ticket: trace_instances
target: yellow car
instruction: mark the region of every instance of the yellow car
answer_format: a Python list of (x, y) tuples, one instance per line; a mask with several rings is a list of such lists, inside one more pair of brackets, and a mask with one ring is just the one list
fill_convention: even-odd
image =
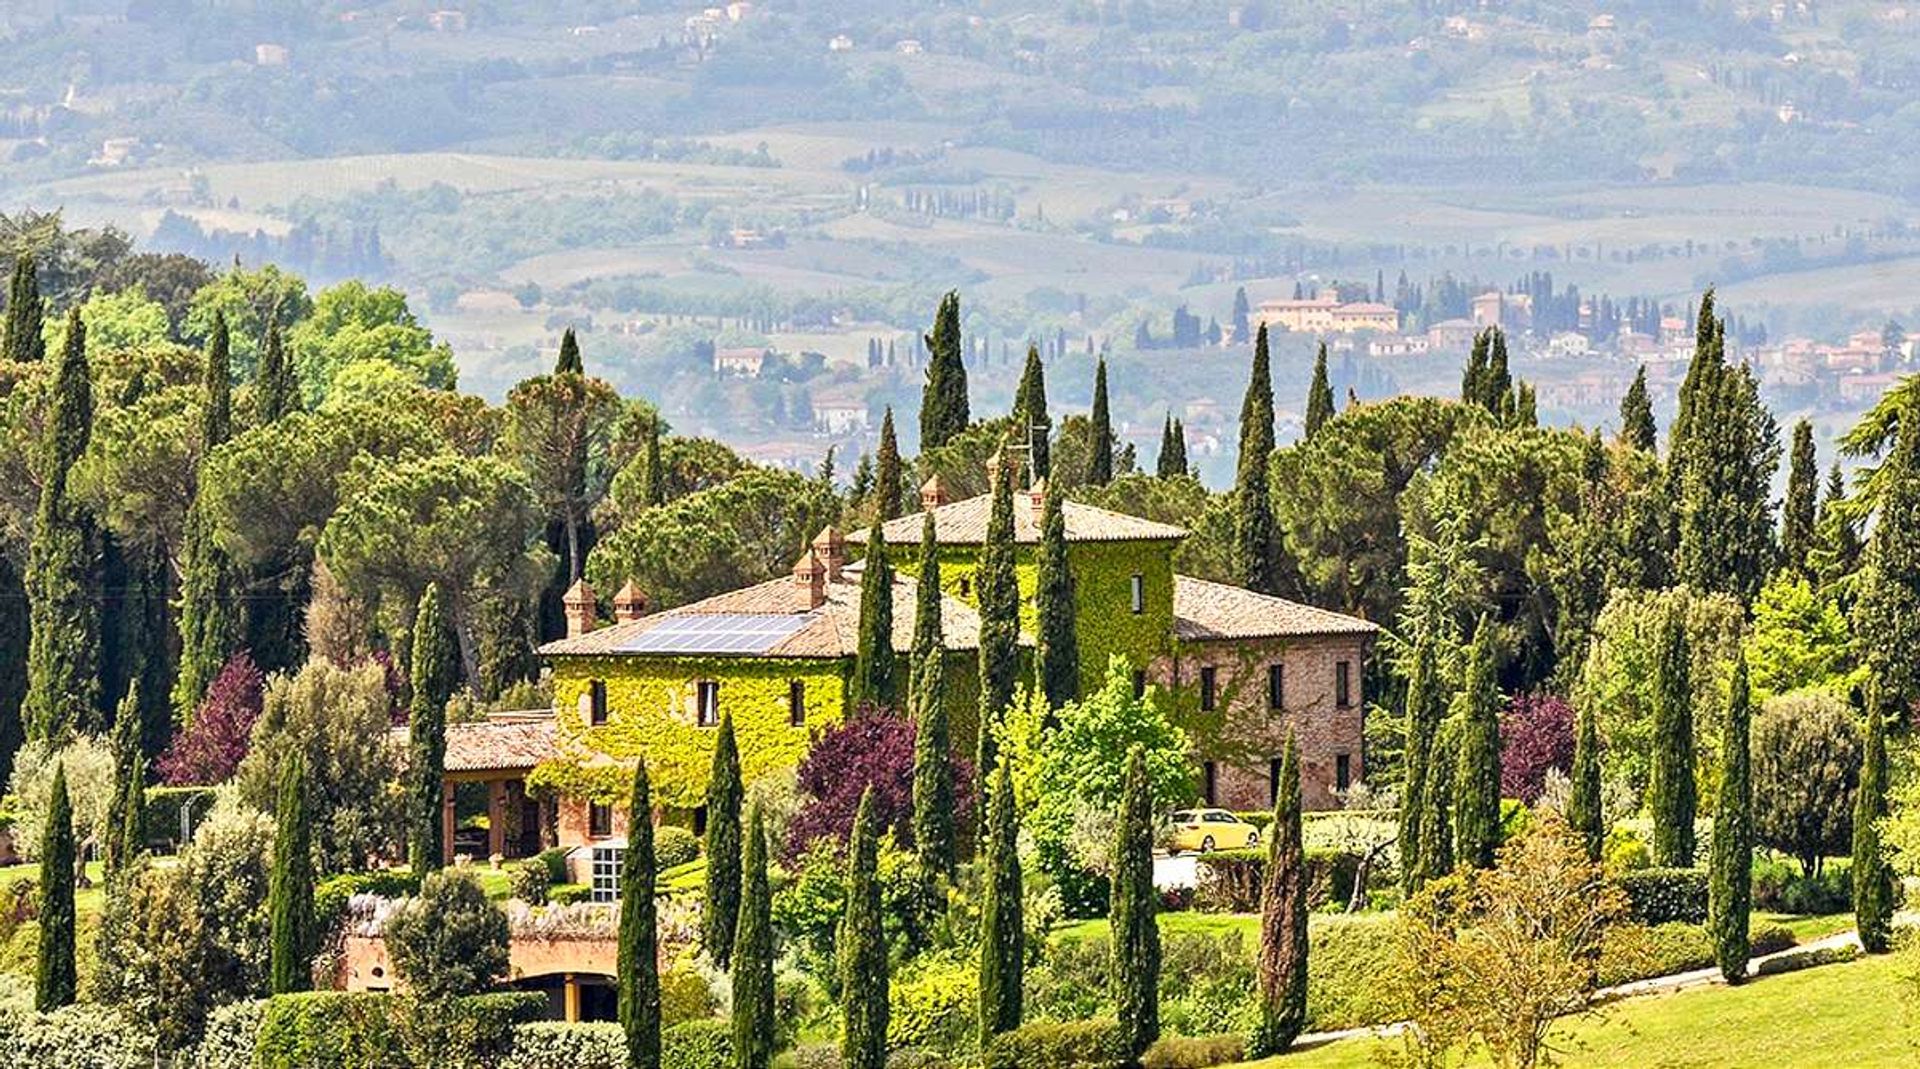
[(1257, 827), (1240, 819), (1230, 811), (1214, 808), (1175, 811), (1172, 816), (1173, 836), (1168, 852), (1176, 854), (1185, 851), (1207, 852), (1255, 847), (1260, 842), (1260, 835)]

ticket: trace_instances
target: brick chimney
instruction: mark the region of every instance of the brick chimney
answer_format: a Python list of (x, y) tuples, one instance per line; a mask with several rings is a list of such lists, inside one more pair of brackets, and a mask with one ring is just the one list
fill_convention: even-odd
[(1034, 524), (1038, 529), (1044, 522), (1045, 501), (1047, 493), (1046, 480), (1042, 478), (1036, 478), (1028, 491)]
[(837, 582), (841, 579), (843, 567), (846, 561), (845, 541), (840, 531), (834, 525), (827, 525), (812, 541), (811, 548), (818, 557), (827, 581)]
[(615, 622), (624, 623), (639, 619), (645, 615), (650, 606), (647, 598), (634, 581), (630, 578), (613, 599)]
[(810, 547), (796, 562), (793, 569), (793, 579), (803, 599), (804, 607), (809, 610), (817, 609), (825, 603), (826, 568), (815, 549)]
[(563, 597), (563, 605), (567, 628), (567, 638), (574, 638), (591, 631), (595, 626), (597, 605), (594, 592), (583, 578), (576, 581)]
[(940, 475), (936, 473), (925, 482), (920, 489), (920, 497), (923, 510), (929, 511), (951, 503)]

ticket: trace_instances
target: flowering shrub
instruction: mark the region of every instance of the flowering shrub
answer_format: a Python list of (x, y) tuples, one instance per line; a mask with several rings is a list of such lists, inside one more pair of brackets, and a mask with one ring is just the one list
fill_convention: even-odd
[[(916, 729), (911, 721), (892, 712), (862, 707), (846, 722), (823, 732), (798, 768), (798, 787), (807, 800), (789, 826), (782, 855), (789, 863), (802, 856), (816, 840), (827, 838), (837, 845), (846, 842), (863, 792), (872, 787), (874, 795), (874, 814), (882, 830), (891, 830), (904, 848), (911, 845), (913, 754)], [(972, 804), (972, 769), (966, 761), (954, 756), (951, 760), (955, 778), (956, 820), (962, 827)]]
[(213, 680), (187, 728), (177, 735), (155, 763), (163, 783), (174, 786), (218, 784), (231, 777), (248, 751), (252, 727), (262, 711), (264, 696), (264, 676), (244, 650), (230, 658)]
[(1574, 715), (1572, 707), (1563, 699), (1551, 694), (1518, 695), (1511, 699), (1500, 721), (1501, 751), (1501, 792), (1504, 797), (1515, 798), (1530, 804), (1540, 796), (1549, 769), (1566, 773), (1571, 765), (1574, 746)]

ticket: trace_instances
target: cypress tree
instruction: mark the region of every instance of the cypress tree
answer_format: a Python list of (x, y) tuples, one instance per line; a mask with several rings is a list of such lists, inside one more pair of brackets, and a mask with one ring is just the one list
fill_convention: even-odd
[(1725, 356), (1724, 321), (1712, 317), (1710, 301), (1703, 304), (1697, 349), (1681, 391), (1681, 405), (1670, 438), (1668, 480), (1676, 527), (1676, 571), (1679, 581), (1697, 591), (1729, 593), (1750, 602), (1774, 562), (1774, 528), (1770, 489), (1779, 454), (1777, 426), (1759, 399), (1758, 383), (1746, 365), (1729, 365)]
[(1305, 409), (1304, 432), (1306, 438), (1311, 439), (1335, 414), (1335, 402), (1328, 375), (1328, 357), (1326, 344), (1323, 340), (1318, 347)]
[(644, 447), (646, 482), (643, 495), (643, 502), (647, 507), (663, 504), (665, 500), (666, 476), (662, 468), (660, 435), (661, 431), (658, 415), (647, 421), (646, 436)]
[(661, 1062), (661, 1037), (662, 1021), (661, 984), (658, 970), (657, 923), (654, 889), (657, 865), (655, 855), (650, 784), (644, 759), (636, 763), (631, 791), (627, 841), (622, 860), (620, 912), (617, 959), (618, 1015), (627, 1048), (629, 1069), (659, 1069)]
[(1237, 287), (1234, 298), (1231, 315), (1231, 341), (1235, 344), (1245, 344), (1250, 338), (1250, 304), (1244, 287)]
[(1620, 410), (1622, 440), (1634, 448), (1651, 453), (1657, 447), (1657, 430), (1646, 379), (1646, 371), (1643, 365), (1638, 368), (1635, 378), (1622, 400)]
[(979, 615), (980, 724), (977, 755), (977, 773), (983, 781), (993, 768), (996, 749), (992, 731), (1012, 702), (1018, 673), (1019, 597), (1015, 567), (1012, 473), (1003, 457), (996, 461), (989, 518), (975, 581)]
[(932, 332), (923, 339), (930, 352), (920, 414), (920, 448), (923, 453), (943, 446), (954, 436), (965, 430), (970, 421), (966, 371), (962, 357), (959, 299), (957, 292), (948, 292), (943, 299), (938, 310)]
[(1281, 761), (1262, 890), (1259, 974), (1261, 1020), (1250, 1045), (1249, 1056), (1258, 1057), (1282, 1053), (1289, 1048), (1305, 1028), (1307, 1008), (1308, 917), (1298, 753), (1293, 733), (1289, 731)]
[(994, 1036), (1020, 1027), (1023, 1016), (1023, 976), (1025, 953), (1022, 874), (1017, 845), (1018, 830), (1014, 814), (1012, 784), (1007, 766), (997, 769), (989, 800), (991, 810), (985, 847), (986, 865), (981, 920), (979, 994), (980, 1046), (985, 1050)]
[(1499, 693), (1491, 623), (1482, 616), (1469, 649), (1463, 688), (1459, 695), (1459, 754), (1453, 794), (1456, 856), (1461, 863), (1485, 870), (1493, 867), (1500, 836), (1500, 742), (1498, 729)]
[(896, 657), (892, 641), (892, 591), (894, 576), (881, 523), (877, 518), (870, 528), (867, 554), (862, 572), (855, 670), (850, 698), (856, 708), (863, 703), (892, 708), (899, 702), (900, 694)]
[(44, 304), (39, 291), (36, 262), (30, 252), (22, 251), (16, 259), (5, 315), (4, 335), (0, 337), (0, 356), (14, 362), (36, 362), (44, 358), (43, 322)]
[(897, 442), (892, 407), (888, 406), (884, 413), (874, 479), (876, 518), (883, 522), (897, 518), (902, 512), (903, 465)]
[(1861, 637), (1871, 686), (1888, 709), (1907, 709), (1920, 693), (1920, 676), (1914, 663), (1915, 650), (1920, 648), (1920, 411), (1902, 411), (1893, 449), (1881, 466), (1879, 511), (1858, 583), (1859, 597), (1854, 607), (1854, 633)]
[(224, 314), (217, 311), (204, 360), (202, 384), (205, 407), (202, 413), (201, 439), (203, 455), (229, 439), (232, 432), (230, 335)]
[(1463, 372), (1461, 402), (1471, 405), (1481, 405), (1485, 396), (1488, 373), (1490, 333), (1481, 329), (1475, 336), (1471, 346), (1467, 364)]
[(1869, 953), (1886, 953), (1891, 947), (1891, 925), (1895, 901), (1894, 876), (1883, 847), (1881, 822), (1888, 814), (1888, 764), (1885, 740), (1886, 700), (1877, 687), (1869, 686), (1866, 732), (1852, 821), (1852, 892), (1857, 931), (1863, 948)]
[(706, 799), (707, 823), (705, 841), (707, 868), (705, 876), (702, 945), (718, 968), (727, 969), (732, 956), (733, 941), (741, 907), (743, 854), (741, 817), (744, 789), (737, 746), (730, 712), (723, 712), (715, 744)]
[(409, 862), (414, 872), (422, 875), (440, 868), (445, 856), (444, 829), (444, 772), (446, 745), (446, 707), (452, 691), (454, 657), (448, 637), (450, 632), (438, 583), (429, 583), (418, 602), (413, 629), (409, 718), (408, 801), (408, 828)]
[(1058, 709), (1080, 697), (1080, 672), (1075, 603), (1075, 581), (1068, 556), (1061, 494), (1049, 488), (1045, 495), (1040, 542), (1036, 556), (1037, 661), (1040, 686), (1050, 709)]
[(1488, 366), (1483, 382), (1480, 403), (1504, 423), (1511, 424), (1513, 396), (1513, 384), (1504, 332), (1497, 326), (1488, 328), (1489, 342)]
[(836, 937), (843, 1015), (841, 1062), (844, 1069), (885, 1069), (889, 1007), (888, 949), (883, 929), (881, 896), (877, 868), (878, 845), (871, 787), (862, 795), (850, 838), (845, 912)]
[(1267, 329), (1263, 322), (1257, 332), (1251, 375), (1241, 411), (1235, 495), (1234, 535), (1235, 539), (1234, 564), (1240, 584), (1258, 593), (1278, 594), (1278, 538), (1269, 482), (1269, 459), (1274, 447), (1274, 413)]
[(37, 901), (40, 928), (37, 944), (35, 1008), (41, 1012), (50, 1012), (73, 1003), (77, 997), (75, 877), (75, 837), (71, 802), (63, 763), (56, 768), (42, 840)]
[(955, 791), (951, 761), (951, 733), (944, 678), (944, 653), (936, 647), (917, 664), (914, 710), (916, 732), (913, 755), (913, 832), (920, 865), (926, 873), (952, 877), (957, 863), (957, 841), (955, 823)]
[(1788, 481), (1781, 514), (1780, 545), (1782, 566), (1803, 577), (1810, 577), (1809, 558), (1814, 536), (1819, 478), (1811, 422), (1803, 418), (1795, 424), (1792, 435)]
[(176, 721), (189, 724), (210, 683), (232, 653), (238, 626), (231, 601), (231, 577), (227, 558), (217, 544), (203, 501), (198, 495), (189, 506), (183, 531), (178, 626), (180, 637), (180, 656), (172, 694)]
[(1174, 418), (1171, 441), (1174, 452), (1174, 460), (1168, 465), (1170, 475), (1188, 475), (1192, 473), (1188, 458), (1182, 419)]
[(269, 989), (275, 995), (305, 990), (310, 986), (314, 928), (314, 877), (310, 823), (307, 810), (304, 761), (296, 754), (288, 758), (280, 772), (275, 836), (269, 892), (269, 915), (271, 934)]
[(1110, 979), (1125, 1051), (1130, 1059), (1138, 1059), (1159, 1037), (1158, 982), (1162, 958), (1156, 915), (1157, 894), (1152, 877), (1153, 802), (1143, 749), (1135, 745), (1129, 755), (1120, 810), (1111, 895), (1112, 958)]
[(1568, 823), (1581, 838), (1589, 860), (1596, 863), (1601, 860), (1607, 832), (1602, 795), (1600, 744), (1596, 716), (1590, 703), (1583, 703), (1576, 719), (1575, 746), (1572, 762), (1571, 791), (1567, 808)]
[(1037, 347), (1030, 344), (1021, 380), (1016, 394), (1013, 411), (1020, 439), (1030, 443), (1030, 465), (1032, 478), (1037, 480), (1050, 478), (1050, 419), (1045, 391), (1043, 366)]
[(1752, 816), (1751, 754), (1749, 744), (1752, 707), (1746, 657), (1740, 654), (1735, 663), (1722, 749), (1722, 782), (1716, 806), (1710, 852), (1709, 928), (1714, 939), (1716, 960), (1723, 977), (1731, 984), (1744, 980), (1751, 951), (1749, 929), (1754, 838)]
[(1161, 443), (1156, 462), (1156, 476), (1160, 478), (1169, 478), (1187, 474), (1184, 453), (1184, 444), (1176, 434), (1174, 421), (1169, 410), (1165, 418)]
[(1816, 521), (1814, 544), (1809, 554), (1809, 564), (1817, 587), (1824, 595), (1835, 592), (1858, 571), (1864, 548), (1860, 533), (1847, 507), (1845, 479), (1837, 462), (1830, 466), (1825, 494)]
[(1408, 897), (1451, 867), (1437, 864), (1428, 842), (1429, 810), (1444, 807), (1435, 770), (1442, 713), (1433, 636), (1424, 634), (1418, 640), (1412, 653), (1403, 717), (1406, 727), (1405, 772), (1399, 834), (1403, 893)]
[(144, 848), (144, 805), (145, 769), (139, 683), (136, 678), (117, 707), (113, 728), (112, 749), (115, 765), (114, 790), (107, 823), (102, 833), (102, 860), (106, 877), (110, 882), (127, 869)]
[(1675, 603), (1662, 618), (1656, 651), (1653, 738), (1650, 785), (1653, 832), (1652, 856), (1656, 866), (1685, 868), (1693, 866), (1695, 845), (1694, 824), (1697, 804), (1693, 757), (1693, 721), (1689, 658), (1684, 605)]
[(77, 307), (68, 314), (65, 343), (53, 376), (39, 462), (41, 486), (25, 581), (31, 629), (25, 714), (29, 738), (63, 741), (70, 732), (87, 727), (98, 704), (100, 688), (98, 652), (102, 627), (98, 585), (100, 557), (99, 535), (91, 515), (69, 492), (69, 474), (88, 446), (93, 420), (93, 404), (84, 325)]
[(941, 569), (933, 512), (929, 510), (924, 513), (916, 577), (914, 630), (911, 651), (911, 665), (922, 665), (932, 652), (943, 648), (941, 608), (942, 608)]
[(297, 409), (299, 400), (291, 363), (287, 360), (280, 328), (277, 323), (271, 323), (268, 328), (261, 354), (257, 382), (257, 405), (260, 422), (265, 424), (274, 422)]
[(751, 808), (742, 860), (743, 882), (737, 929), (733, 940), (732, 989), (732, 1034), (736, 1069), (769, 1069), (775, 1050), (774, 951), (768, 871), (768, 853), (762, 813), (757, 802)]
[(584, 374), (584, 366), (575, 330), (571, 325), (564, 330), (555, 367), (555, 374), (571, 374), (580, 375)]
[(1090, 485), (1103, 486), (1110, 482), (1113, 475), (1114, 453), (1114, 437), (1109, 410), (1106, 364), (1103, 357), (1097, 363), (1090, 419), (1092, 438), (1087, 480)]

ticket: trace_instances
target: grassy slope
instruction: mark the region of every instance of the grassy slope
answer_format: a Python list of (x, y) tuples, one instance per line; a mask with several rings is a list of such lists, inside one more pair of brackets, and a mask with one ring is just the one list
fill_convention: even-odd
[[(1569, 1025), (1554, 1034), (1568, 1067), (1693, 1067), (1711, 1069), (1805, 1065), (1846, 1066), (1858, 1069), (1914, 1065), (1920, 1057), (1915, 1030), (1902, 1018), (1901, 1001), (1912, 1002), (1911, 989), (1901, 990), (1898, 962), (1884, 957), (1757, 980), (1741, 988), (1709, 987), (1634, 1000), (1612, 1007), (1605, 1017)], [(1352, 1040), (1247, 1065), (1270, 1069), (1343, 1069), (1375, 1066), (1381, 1040)]]

